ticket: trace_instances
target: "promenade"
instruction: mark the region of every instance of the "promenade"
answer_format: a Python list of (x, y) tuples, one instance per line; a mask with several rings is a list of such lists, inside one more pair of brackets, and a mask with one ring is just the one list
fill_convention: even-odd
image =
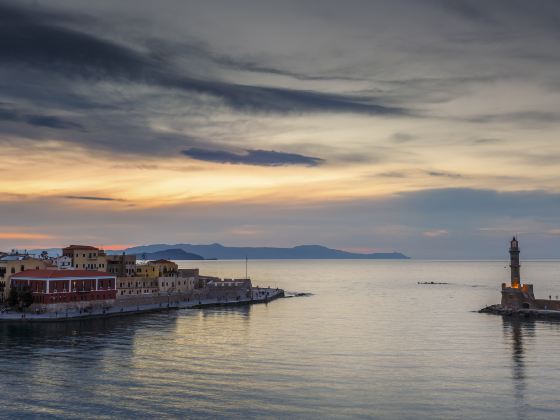
[(172, 295), (155, 297), (137, 298), (132, 301), (127, 299), (117, 299), (114, 305), (108, 307), (92, 309), (88, 311), (70, 310), (62, 312), (47, 312), (41, 313), (12, 311), (0, 313), (0, 322), (53, 322), (69, 320), (99, 318), (131, 315), (175, 309), (196, 309), (220, 306), (235, 306), (267, 303), (284, 296), (284, 290), (275, 288), (255, 288), (251, 288), (251, 298), (234, 299), (221, 297), (211, 298), (197, 298)]

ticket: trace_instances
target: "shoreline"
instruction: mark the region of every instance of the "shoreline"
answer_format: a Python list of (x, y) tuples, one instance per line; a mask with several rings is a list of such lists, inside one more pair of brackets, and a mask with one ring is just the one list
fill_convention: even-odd
[(90, 319), (96, 319), (143, 314), (158, 312), (169, 310), (190, 309), (201, 309), (215, 307), (242, 306), (257, 304), (268, 303), (280, 298), (286, 297), (283, 289), (263, 288), (252, 288), (252, 296), (262, 296), (255, 298), (248, 298), (237, 300), (222, 300), (218, 298), (210, 299), (182, 300), (165, 303), (153, 303), (142, 305), (115, 305), (105, 309), (101, 309), (86, 313), (77, 311), (69, 311), (60, 313), (54, 312), (50, 312), (37, 314), (32, 312), (25, 313), (19, 312), (10, 312), (0, 314), (0, 323), (34, 323), (61, 322)]

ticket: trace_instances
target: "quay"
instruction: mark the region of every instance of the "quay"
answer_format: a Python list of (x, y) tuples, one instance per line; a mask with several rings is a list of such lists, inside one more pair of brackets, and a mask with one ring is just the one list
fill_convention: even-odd
[(121, 302), (109, 307), (97, 307), (90, 310), (82, 310), (72, 309), (63, 311), (35, 313), (31, 311), (27, 312), (5, 311), (0, 314), (0, 322), (57, 322), (82, 319), (103, 318), (132, 315), (183, 309), (201, 309), (215, 307), (241, 306), (268, 303), (285, 296), (284, 289), (256, 287), (252, 289), (250, 298), (231, 299), (218, 297), (194, 299), (181, 296), (161, 296), (160, 302), (134, 302), (137, 304), (128, 304)]
[(545, 318), (560, 318), (560, 300), (546, 299), (536, 299), (534, 293), (533, 285), (521, 282), (520, 250), (518, 241), (515, 236), (510, 242), (509, 255), (510, 253), (510, 284), (502, 283), (501, 292), (502, 297), (501, 303), (488, 306), (478, 311), (480, 313), (486, 313), (507, 316), (515, 316)]

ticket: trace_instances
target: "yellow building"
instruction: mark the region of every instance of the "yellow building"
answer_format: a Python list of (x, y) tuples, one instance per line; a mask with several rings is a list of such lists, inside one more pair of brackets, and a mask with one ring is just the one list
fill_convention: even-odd
[(136, 277), (142, 277), (155, 278), (159, 277), (159, 271), (158, 267), (154, 265), (142, 264), (136, 264)]
[(10, 281), (13, 274), (28, 270), (43, 270), (49, 268), (48, 262), (25, 254), (8, 254), (0, 258), (0, 301), (7, 297), (10, 291)]
[(130, 297), (149, 296), (158, 295), (159, 291), (158, 286), (158, 281), (157, 277), (117, 277), (117, 299)]
[(160, 260), (150, 261), (147, 263), (149, 266), (153, 266), (157, 268), (158, 272), (158, 276), (162, 277), (176, 275), (178, 271), (178, 265), (171, 261), (163, 259), (158, 259)]
[(74, 269), (85, 270), (90, 270), (106, 272), (107, 270), (107, 257), (104, 251), (96, 247), (84, 245), (71, 245), (63, 249), (63, 255), (72, 258), (72, 265)]

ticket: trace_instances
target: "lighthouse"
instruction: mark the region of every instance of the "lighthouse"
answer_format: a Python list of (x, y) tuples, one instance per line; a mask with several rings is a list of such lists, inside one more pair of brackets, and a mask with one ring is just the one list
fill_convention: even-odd
[(522, 284), (520, 276), (520, 253), (519, 244), (517, 238), (514, 236), (510, 242), (509, 255), (510, 253), (510, 268), (511, 274), (510, 287), (506, 283), (502, 283), (502, 301), (501, 306), (506, 309), (511, 310), (518, 310), (524, 308), (534, 308), (538, 305), (533, 293), (533, 284)]
[(520, 253), (519, 246), (518, 242), (515, 236), (514, 236), (510, 243), (510, 247), (509, 251), (510, 257), (511, 281), (511, 287), (516, 289), (520, 288), (521, 283), (520, 274), (520, 261), (519, 257)]

